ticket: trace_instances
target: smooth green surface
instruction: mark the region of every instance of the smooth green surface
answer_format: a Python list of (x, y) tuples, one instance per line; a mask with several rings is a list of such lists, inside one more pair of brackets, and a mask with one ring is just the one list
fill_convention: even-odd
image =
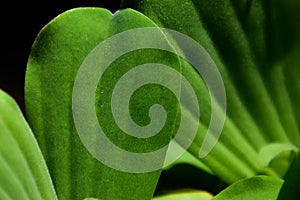
[[(298, 105), (300, 94), (299, 76), (300, 56), (300, 16), (298, 11), (300, 7), (300, 1), (294, 0), (283, 1), (277, 0), (273, 1), (265, 0), (218, 0), (214, 1), (198, 0), (146, 0), (142, 1), (134, 0), (123, 0), (122, 5), (123, 9), (129, 7), (140, 11), (160, 26), (182, 32), (193, 38), (201, 44), (210, 55), (218, 67), (224, 80), (227, 97), (227, 117), (221, 137), (218, 143), (206, 158), (200, 160), (215, 174), (228, 183), (232, 183), (242, 178), (261, 173), (278, 176), (276, 169), (272, 165), (265, 167), (266, 162), (261, 160), (259, 154), (264, 147), (274, 143), (285, 143), (300, 147), (299, 120), (300, 111)], [(202, 128), (190, 150), (197, 157), (202, 141), (204, 132)], [(201, 112), (202, 122), (206, 127), (209, 112)]]
[(215, 200), (269, 200), (276, 200), (277, 198), (283, 183), (284, 182), (280, 179), (267, 176), (256, 176), (251, 178), (245, 179), (243, 179), (231, 185), (216, 196), (212, 199)]
[(200, 169), (198, 170), (203, 170), (208, 173), (211, 174), (213, 174), (211, 170), (206, 166), (196, 157), (188, 151), (187, 150), (184, 154), (175, 161), (169, 165), (165, 167), (164, 166), (164, 170), (167, 170), (178, 164), (189, 164), (198, 168)]
[(25, 120), (20, 109), (14, 100), (7, 94), (0, 89), (0, 199), (11, 200), (19, 199), (30, 200), (40, 199), (49, 200), (53, 200), (57, 199), (50, 177), (45, 161), (31, 130)]
[[(44, 27), (37, 37), (31, 51), (26, 74), (26, 85), (25, 90), (26, 110), (29, 122), (35, 133), (44, 155), (59, 198), (64, 199), (83, 199), (89, 197), (104, 199), (131, 199), (151, 199), (153, 195), (161, 170), (148, 173), (134, 174), (118, 171), (104, 165), (89, 154), (80, 140), (74, 125), (72, 114), (72, 91), (76, 73), (83, 61), (91, 50), (109, 36), (130, 28), (150, 26), (155, 26), (149, 19), (135, 11), (131, 10), (120, 11), (113, 15), (107, 10), (99, 8), (79, 8), (64, 12)], [(172, 95), (166, 90), (156, 87), (151, 88), (151, 92), (147, 91), (147, 86), (139, 91), (130, 103), (133, 119), (139, 124), (144, 125), (150, 122), (147, 114), (149, 107), (160, 100), (170, 114), (166, 125), (161, 134), (151, 142), (144, 140), (133, 139), (119, 130), (113, 120), (109, 104), (112, 90), (115, 83), (121, 75), (137, 64), (147, 63), (154, 59), (163, 63), (172, 64), (177, 68), (178, 58), (165, 52), (154, 52), (150, 49), (142, 53), (138, 51), (134, 52), (132, 57), (125, 55), (121, 58), (116, 60), (105, 73), (99, 82), (97, 92), (95, 104), (99, 122), (110, 139), (121, 148), (136, 152), (143, 152), (152, 150), (166, 144), (177, 127), (178, 106)], [(81, 100), (85, 99), (84, 93)], [(146, 114), (141, 116), (141, 112)]]
[(206, 192), (198, 191), (183, 191), (178, 193), (163, 195), (152, 199), (155, 200), (211, 200), (213, 196), (210, 194)]
[(290, 163), (291, 165), (291, 160), (294, 153), (299, 151), (299, 149), (295, 146), (291, 144), (275, 143), (274, 143), (264, 146), (259, 153), (260, 159), (262, 163), (266, 168), (265, 170), (269, 170), (269, 172), (273, 173), (272, 175), (279, 177), (283, 177), (289, 167)]
[(260, 152), (260, 158), (261, 158), (264, 165), (267, 166), (268, 166), (273, 159), (278, 155), (283, 152), (288, 151), (298, 151), (297, 147), (294, 146), (290, 144), (289, 144), (273, 143), (275, 144), (270, 144), (262, 148)]

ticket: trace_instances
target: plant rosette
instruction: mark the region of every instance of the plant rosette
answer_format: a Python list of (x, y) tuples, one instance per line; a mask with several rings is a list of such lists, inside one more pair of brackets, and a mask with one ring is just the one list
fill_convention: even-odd
[[(298, 199), (300, 195), (297, 188), (300, 183), (299, 167), (300, 128), (300, 109), (298, 105), (300, 97), (300, 13), (300, 0), (278, 1), (259, 0), (255, 1), (219, 0), (215, 1), (167, 0), (123, 0), (119, 11), (113, 14), (104, 8), (78, 8), (69, 10), (56, 17), (41, 30), (33, 44), (27, 66), (25, 86), (26, 122), (15, 101), (0, 90), (0, 199), (106, 199), (110, 200), (141, 199), (169, 200), (174, 199), (225, 199)], [(209, 179), (197, 180), (198, 188), (181, 188), (177, 190), (159, 191), (157, 187), (161, 173), (168, 173), (181, 164), (192, 166)], [(201, 185), (209, 184), (215, 185), (221, 182), (226, 186), (217, 192)], [(178, 174), (187, 173), (179, 170)]]

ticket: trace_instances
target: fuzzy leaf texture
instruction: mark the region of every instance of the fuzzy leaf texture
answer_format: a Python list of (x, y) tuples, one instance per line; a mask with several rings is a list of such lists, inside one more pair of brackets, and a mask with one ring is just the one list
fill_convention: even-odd
[(33, 134), (16, 102), (7, 94), (0, 89), (0, 139), (1, 143), (0, 148), (0, 199), (6, 200), (21, 199), (27, 200), (38, 199), (53, 200), (57, 199), (54, 189), (46, 164), (39, 147)]
[[(36, 39), (29, 59), (26, 77), (25, 99), (29, 122), (36, 136), (46, 160), (55, 188), (60, 199), (82, 199), (88, 197), (108, 199), (151, 199), (161, 170), (139, 174), (126, 173), (110, 168), (96, 160), (85, 148), (80, 140), (74, 125), (72, 114), (72, 91), (76, 73), (86, 57), (100, 42), (117, 33), (134, 28), (161, 26), (182, 32), (199, 42), (210, 55), (221, 73), (225, 86), (227, 98), (227, 115), (221, 138), (209, 155), (199, 161), (198, 166), (230, 183), (259, 174), (266, 174), (282, 178), (290, 163), (291, 151), (298, 151), (300, 144), (299, 128), (300, 114), (298, 103), (300, 98), (299, 57), (300, 28), (298, 24), (300, 3), (296, 0), (280, 1), (242, 1), (168, 0), (164, 1), (154, 0), (124, 0), (122, 4), (123, 8), (130, 7), (142, 12), (145, 16), (133, 10), (123, 10), (113, 15), (108, 11), (100, 8), (75, 9), (63, 13), (48, 24), (40, 33)], [(162, 145), (173, 136), (180, 123), (179, 112), (189, 116), (191, 125), (199, 123), (197, 118), (189, 115), (192, 111), (188, 104), (180, 109), (169, 91), (155, 85), (145, 87), (135, 93), (129, 106), (133, 120), (141, 126), (149, 124), (148, 110), (152, 104), (159, 103), (166, 107), (168, 114), (167, 122), (162, 132), (150, 140), (146, 139), (137, 140), (123, 133), (114, 121), (110, 105), (114, 86), (124, 73), (136, 66), (147, 63), (163, 63), (180, 72), (190, 83), (197, 95), (201, 111), (200, 124), (196, 138), (189, 151), (197, 158), (206, 132), (210, 122), (210, 103), (206, 88), (200, 76), (188, 63), (167, 52), (148, 50), (131, 52), (131, 56), (126, 55), (112, 63), (98, 84), (95, 99), (95, 105), (98, 119), (104, 130), (108, 133), (109, 139), (123, 148), (133, 152), (148, 152)], [(180, 51), (180, 45), (172, 43), (172, 38), (166, 38), (173, 47)], [(111, 52), (104, 52), (104, 56), (109, 56)], [(125, 47), (116, 45), (115, 50)], [(131, 85), (136, 84), (133, 79)], [(187, 125), (186, 132), (190, 132)]]
[[(188, 35), (200, 43), (213, 59), (221, 73), (225, 85), (227, 100), (227, 116), (223, 131), (217, 144), (207, 157), (201, 160), (212, 172), (226, 182), (231, 183), (246, 177), (250, 177), (256, 174), (266, 174), (277, 177), (282, 177), (290, 164), (290, 153), (283, 153), (300, 149), (300, 143), (300, 112), (298, 104), (300, 97), (300, 15), (298, 11), (300, 7), (300, 1), (296, 0), (279, 1), (257, 0), (218, 0), (214, 1), (204, 0), (145, 0), (141, 1), (133, 0), (122, 0), (122, 7), (136, 9), (144, 14), (160, 26), (179, 31)], [(205, 132), (200, 130), (195, 141), (189, 151), (197, 157), (201, 144), (201, 138)], [(207, 125), (206, 116), (210, 113), (201, 112), (202, 122)]]
[[(90, 52), (100, 43), (110, 36), (129, 29), (144, 27), (155, 27), (154, 23), (142, 14), (130, 9), (123, 10), (114, 14), (102, 8), (80, 8), (70, 10), (58, 16), (42, 29), (35, 41), (29, 58), (26, 76), (25, 97), (28, 120), (40, 145), (51, 175), (59, 199), (77, 199), (92, 198), (121, 200), (130, 199), (151, 199), (161, 171), (161, 168), (151, 172), (137, 173), (124, 172), (104, 164), (93, 157), (85, 147), (80, 139), (74, 124), (72, 105), (72, 96), (75, 79), (80, 67)], [(159, 61), (166, 64), (173, 64), (175, 70), (179, 61), (177, 57), (161, 51), (157, 52), (149, 49), (142, 52), (137, 50), (130, 56), (125, 55), (113, 62), (102, 76), (95, 91), (95, 98), (92, 103), (95, 107), (98, 120), (96, 124), (88, 121), (88, 129), (92, 128), (99, 123), (111, 141), (119, 147), (132, 152), (141, 153), (152, 151), (168, 142), (177, 126), (178, 122), (178, 106), (174, 98), (168, 90), (151, 84), (137, 91), (130, 102), (130, 114), (138, 124), (143, 126), (149, 124), (149, 117), (147, 113), (150, 106), (158, 102), (165, 106), (168, 113), (167, 122), (159, 134), (149, 139), (137, 139), (122, 132), (114, 121), (110, 103), (114, 86), (124, 73), (137, 65)], [(165, 155), (163, 151), (159, 156), (153, 157), (147, 165), (155, 162), (162, 165)], [(97, 72), (91, 71), (84, 75), (88, 84)], [(100, 151), (102, 146), (97, 144), (97, 136), (88, 138)], [(81, 92), (78, 100), (83, 101), (88, 98), (85, 90)], [(127, 158), (112, 153), (109, 157), (126, 161)], [(113, 50), (101, 56), (96, 58), (100, 60), (108, 55), (112, 55)], [(111, 48), (117, 51), (121, 47), (117, 44)], [(130, 84), (134, 85), (136, 80), (131, 80)], [(111, 153), (110, 149), (103, 153)], [(130, 165), (137, 165), (133, 161)]]

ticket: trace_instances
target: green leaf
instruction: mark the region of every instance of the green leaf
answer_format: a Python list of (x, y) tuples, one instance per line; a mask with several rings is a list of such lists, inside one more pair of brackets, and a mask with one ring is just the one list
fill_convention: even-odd
[[(232, 183), (240, 179), (264, 172), (270, 175), (275, 175), (271, 170), (265, 170), (265, 161), (262, 161), (259, 155), (262, 149), (273, 143), (283, 143), (293, 145), (300, 149), (299, 118), (300, 112), (298, 104), (300, 96), (300, 80), (298, 75), (300, 70), (299, 19), (300, 1), (294, 0), (283, 1), (277, 0), (273, 1), (263, 0), (219, 0), (213, 1), (197, 0), (146, 0), (142, 1), (132, 0), (122, 0), (122, 8), (132, 8), (140, 11), (160, 26), (181, 32), (191, 37), (204, 47), (218, 67), (225, 85), (227, 100), (227, 115), (223, 131), (218, 142), (208, 156), (201, 160), (205, 166), (210, 168), (213, 173), (228, 183)], [(198, 156), (206, 129), (201, 129), (190, 149), (191, 154)], [(209, 123), (210, 112), (201, 112), (202, 123), (206, 128)], [(288, 156), (283, 159), (289, 160)], [(201, 89), (197, 91), (198, 95)]]
[(276, 200), (278, 196), (281, 187), (283, 183), (284, 182), (280, 179), (267, 176), (256, 176), (254, 177), (240, 180), (235, 183), (231, 185), (227, 188), (214, 197), (213, 200), (251, 200), (255, 199), (260, 200)]
[(273, 159), (279, 154), (285, 151), (298, 151), (298, 148), (293, 145), (289, 144), (283, 144), (277, 143), (275, 144), (271, 144), (266, 146), (262, 148), (260, 152), (260, 156), (264, 165), (267, 166), (268, 166)]
[(6, 199), (8, 200), (13, 199), (36, 200), (42, 199), (49, 200), (57, 199), (46, 164), (36, 141), (17, 104), (10, 96), (1, 90), (0, 91), (0, 176), (1, 174), (0, 183), (0, 199)]
[(300, 194), (299, 189), (300, 179), (300, 175), (299, 171), (300, 167), (300, 158), (299, 154), (295, 154), (293, 161), (284, 177), (284, 182), (281, 190), (279, 194), (278, 200), (286, 200), (284, 199), (294, 200), (299, 199)]
[(153, 200), (210, 200), (212, 199), (212, 195), (206, 192), (200, 191), (183, 191), (181, 192), (173, 193), (153, 198)]
[[(167, 170), (174, 166), (178, 164), (180, 164), (184, 163), (189, 164), (198, 168), (205, 171), (206, 172), (210, 174), (213, 174), (211, 170), (206, 166), (196, 157), (188, 151), (187, 151), (175, 161), (169, 165), (168, 164), (165, 168), (164, 166), (164, 170)], [(179, 153), (177, 152), (171, 152), (169, 153), (177, 155)]]
[(93, 198), (86, 198), (83, 200), (97, 200), (99, 199)]
[(286, 172), (291, 161), (290, 161), (292, 156), (294, 152), (298, 152), (299, 151), (297, 147), (291, 144), (274, 143), (272, 144), (266, 145), (266, 146), (262, 148), (259, 154), (262, 163), (265, 167), (265, 171), (272, 170), (274, 171), (274, 176), (276, 176), (283, 177)]
[[(151, 199), (153, 195), (161, 170), (156, 168), (154, 172), (136, 173), (128, 173), (110, 166), (112, 160), (116, 160), (128, 167), (138, 167), (138, 158), (128, 165), (129, 158), (115, 152), (117, 148), (101, 151), (107, 143), (100, 143), (107, 140), (98, 140), (97, 131), (91, 133), (90, 137), (85, 141), (80, 138), (78, 132), (83, 130), (75, 126), (73, 116), (78, 117), (77, 111), (73, 112), (74, 101), (72, 97), (74, 88), (87, 85), (94, 80), (99, 80), (96, 92), (90, 96), (86, 90), (75, 93), (81, 98), (75, 98), (79, 111), (86, 112), (85, 106), (95, 107), (98, 119), (95, 123), (87, 117), (90, 113), (80, 116), (86, 119), (87, 126), (83, 131), (93, 130), (100, 124), (110, 141), (121, 149), (137, 154), (151, 151), (155, 148), (160, 147), (170, 140), (178, 120), (178, 104), (168, 90), (150, 84), (134, 93), (129, 105), (132, 117), (139, 125), (147, 125), (149, 122), (148, 109), (160, 100), (169, 113), (165, 127), (158, 135), (148, 139), (137, 139), (126, 134), (118, 127), (111, 112), (111, 100), (113, 87), (121, 77), (134, 66), (146, 63), (157, 61), (168, 64), (178, 64), (177, 56), (169, 56), (167, 52), (160, 52), (156, 53), (150, 49), (142, 52), (134, 51), (132, 57), (125, 55), (115, 60), (104, 73), (100, 81), (96, 71), (91, 71), (83, 76), (83, 82), (77, 80), (77, 73), (89, 54), (96, 51), (95, 47), (110, 36), (128, 29), (139, 27), (154, 27), (154, 23), (142, 14), (130, 9), (118, 12), (113, 15), (107, 10), (99, 8), (77, 8), (61, 14), (44, 27), (35, 40), (30, 56), (26, 74), (25, 97), (28, 120), (33, 129), (44, 155), (59, 198), (64, 199), (83, 199), (89, 197), (104, 199), (131, 199)], [(95, 59), (95, 63), (114, 54), (124, 47), (119, 43), (110, 47), (113, 51), (104, 51)], [(150, 157), (150, 161), (141, 164), (149, 167), (153, 163), (163, 166), (164, 162), (165, 151), (158, 156)], [(99, 162), (95, 157), (102, 153), (109, 156)], [(85, 149), (86, 142), (93, 148)], [(92, 100), (91, 104), (87, 103), (87, 99)], [(131, 80), (131, 84), (135, 85), (135, 80)], [(146, 90), (150, 87), (151, 92)]]

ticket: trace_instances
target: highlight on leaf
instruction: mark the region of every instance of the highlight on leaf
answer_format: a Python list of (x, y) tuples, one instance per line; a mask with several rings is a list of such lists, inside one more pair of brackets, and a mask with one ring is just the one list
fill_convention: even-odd
[(0, 89), (0, 199), (27, 199), (25, 200), (38, 199), (53, 200), (57, 199), (47, 167), (44, 159), (34, 136), (25, 119), (20, 109), (14, 99)]

